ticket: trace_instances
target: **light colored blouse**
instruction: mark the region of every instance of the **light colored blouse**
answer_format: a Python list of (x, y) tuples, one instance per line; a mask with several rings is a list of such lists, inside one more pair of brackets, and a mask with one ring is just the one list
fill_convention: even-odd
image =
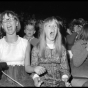
[(5, 40), (4, 36), (1, 40), (0, 38), (0, 61), (3, 62), (7, 62), (8, 65), (14, 65), (12, 66), (19, 65), (23, 65), (24, 67), (24, 62), (26, 49), (28, 41), (29, 40), (24, 39), (19, 36), (18, 35), (18, 40), (16, 42), (12, 43), (5, 42), (7, 41)]

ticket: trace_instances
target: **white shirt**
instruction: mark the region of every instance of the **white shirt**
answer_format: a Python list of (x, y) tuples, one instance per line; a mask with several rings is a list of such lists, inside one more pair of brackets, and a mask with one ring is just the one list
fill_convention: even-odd
[(28, 40), (22, 38), (18, 36), (18, 40), (15, 42), (14, 43), (10, 43), (6, 42), (5, 38), (4, 37), (1, 39), (0, 40), (0, 61), (3, 62), (7, 62), (8, 65), (14, 65), (12, 66), (19, 65), (24, 65), (25, 54), (28, 41)]
[(47, 42), (47, 46), (51, 49), (54, 49), (55, 47), (55, 45), (53, 44), (48, 44)]

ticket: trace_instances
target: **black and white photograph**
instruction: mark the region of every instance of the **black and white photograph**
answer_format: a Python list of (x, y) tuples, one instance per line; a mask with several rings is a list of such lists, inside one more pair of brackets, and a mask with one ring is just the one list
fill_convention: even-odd
[(51, 1), (41, 1), (43, 0), (37, 1), (25, 1), (27, 0), (21, 1), (15, 1), (11, 0), (13, 1), (0, 1), (0, 87), (88, 87), (88, 1), (64, 1), (66, 0), (58, 1), (55, 0)]

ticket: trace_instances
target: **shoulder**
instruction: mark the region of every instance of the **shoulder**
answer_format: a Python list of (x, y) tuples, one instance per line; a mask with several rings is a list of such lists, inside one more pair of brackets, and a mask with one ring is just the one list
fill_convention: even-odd
[(28, 42), (28, 40), (24, 38), (20, 37), (19, 36), (20, 41), (25, 44), (29, 43)]
[(25, 38), (19, 37), (22, 41), (26, 42), (29, 41)]
[(5, 41), (4, 42), (4, 37), (0, 39), (0, 45), (2, 45)]
[(86, 44), (86, 42), (82, 40), (77, 40), (72, 47), (72, 49), (76, 48), (76, 49), (80, 48), (78, 49), (84, 48), (84, 47)]
[(28, 40), (24, 38), (20, 37), (19, 36), (20, 44), (22, 47), (27, 47), (29, 44)]

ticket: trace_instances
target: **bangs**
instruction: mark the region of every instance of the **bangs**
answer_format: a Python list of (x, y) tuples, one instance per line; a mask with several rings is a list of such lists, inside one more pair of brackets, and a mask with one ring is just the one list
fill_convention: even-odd
[(16, 14), (12, 11), (6, 11), (2, 13), (1, 16), (1, 18), (2, 22), (6, 14), (8, 17), (11, 17), (16, 20), (18, 20), (18, 15)]

